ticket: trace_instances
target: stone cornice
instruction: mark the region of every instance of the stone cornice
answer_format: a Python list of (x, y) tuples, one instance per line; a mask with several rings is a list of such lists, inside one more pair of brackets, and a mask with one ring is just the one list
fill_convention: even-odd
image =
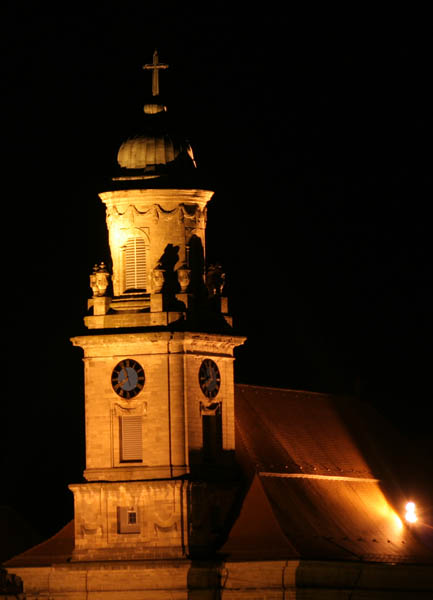
[(133, 189), (129, 190), (118, 190), (99, 193), (99, 198), (108, 206), (114, 204), (132, 204), (136, 203), (153, 205), (154, 204), (179, 204), (188, 202), (206, 205), (215, 193), (211, 190), (193, 189)]
[(149, 344), (152, 348), (151, 353), (174, 353), (201, 354), (205, 353), (217, 355), (223, 354), (232, 356), (234, 348), (241, 345), (246, 341), (245, 337), (221, 334), (186, 332), (148, 331), (129, 333), (115, 333), (78, 336), (71, 338), (72, 345), (84, 348), (86, 356), (103, 356), (110, 353), (112, 348), (117, 347), (123, 355), (123, 349), (139, 354), (150, 352)]

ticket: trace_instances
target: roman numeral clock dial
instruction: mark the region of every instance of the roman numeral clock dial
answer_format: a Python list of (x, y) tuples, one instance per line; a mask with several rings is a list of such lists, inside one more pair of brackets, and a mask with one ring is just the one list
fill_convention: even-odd
[(200, 387), (203, 393), (207, 398), (211, 399), (215, 398), (219, 391), (221, 382), (221, 376), (218, 367), (215, 362), (210, 359), (204, 359), (199, 370), (199, 381)]
[(136, 361), (132, 359), (126, 359), (119, 362), (113, 370), (111, 378), (111, 381), (113, 389), (119, 396), (126, 399), (130, 399), (134, 397), (143, 389), (145, 381), (145, 375), (143, 367)]

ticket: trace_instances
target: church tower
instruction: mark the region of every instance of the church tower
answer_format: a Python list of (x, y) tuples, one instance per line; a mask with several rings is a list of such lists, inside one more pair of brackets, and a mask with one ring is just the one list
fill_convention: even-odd
[(105, 206), (112, 266), (109, 270), (104, 263), (95, 266), (89, 282), (93, 293), (84, 322), (88, 333), (73, 338), (71, 343), (83, 349), (85, 379), (86, 483), (71, 485), (75, 508), (75, 560), (181, 557), (191, 554), (192, 548), (211, 545), (216, 521), (224, 521), (233, 494), (229, 484), (223, 491), (219, 482), (229, 481), (234, 467), (234, 404), (233, 351), (245, 340), (233, 334), (223, 291), (224, 277), (219, 266), (206, 268), (205, 235), (207, 206), (214, 192), (197, 186), (196, 165), (190, 145), (171, 126), (168, 113), (159, 96), (159, 71), (168, 66), (160, 63), (155, 50), (152, 64), (143, 68), (152, 70), (152, 101), (145, 104), (142, 131), (122, 143), (117, 156), (117, 171), (100, 197)]

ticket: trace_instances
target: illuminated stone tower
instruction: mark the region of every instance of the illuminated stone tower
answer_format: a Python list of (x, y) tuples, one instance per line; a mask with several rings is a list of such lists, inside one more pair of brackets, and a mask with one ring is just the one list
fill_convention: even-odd
[(184, 139), (172, 133), (166, 108), (159, 100), (158, 71), (163, 68), (155, 51), (153, 64), (144, 66), (153, 70), (153, 101), (144, 105), (143, 132), (125, 141), (117, 153), (118, 170), (100, 197), (105, 205), (112, 265), (112, 274), (103, 263), (95, 267), (89, 279), (94, 296), (89, 302), (89, 313), (84, 320), (89, 333), (72, 339), (73, 344), (83, 349), (85, 377), (86, 483), (71, 485), (75, 504), (75, 560), (114, 558), (180, 557), (191, 553), (191, 548), (212, 545), (212, 520), (224, 520), (229, 507), (227, 492), (219, 492), (216, 480), (231, 478), (234, 452), (234, 405), (233, 350), (245, 340), (233, 335), (226, 300), (222, 295), (224, 277), (218, 267), (205, 269), (205, 233), (207, 204), (214, 193), (195, 186), (196, 166), (190, 146)]

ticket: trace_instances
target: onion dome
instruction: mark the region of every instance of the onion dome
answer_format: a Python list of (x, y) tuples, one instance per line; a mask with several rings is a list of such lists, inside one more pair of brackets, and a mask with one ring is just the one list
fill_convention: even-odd
[(168, 174), (173, 171), (188, 171), (196, 167), (192, 150), (187, 140), (176, 134), (169, 121), (166, 108), (163, 104), (153, 103), (144, 105), (145, 122), (142, 132), (129, 138), (121, 144), (117, 156), (117, 162), (124, 177), (140, 175), (144, 177), (153, 177)]

